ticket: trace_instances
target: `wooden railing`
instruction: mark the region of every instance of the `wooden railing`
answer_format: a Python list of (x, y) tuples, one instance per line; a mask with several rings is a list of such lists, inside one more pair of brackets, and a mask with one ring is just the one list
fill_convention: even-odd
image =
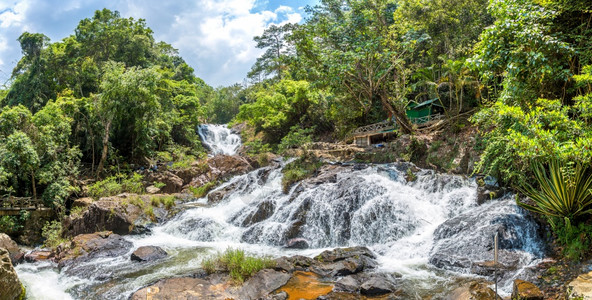
[(385, 121), (381, 122), (364, 126), (358, 128), (353, 131), (353, 135), (367, 134), (367, 133), (384, 131), (394, 129), (396, 128), (396, 123), (393, 123), (388, 121)]
[(0, 200), (0, 211), (9, 211), (32, 210), (36, 210), (40, 208), (44, 208), (43, 202), (39, 199), (35, 199), (28, 197), (2, 197)]
[(440, 120), (444, 118), (444, 115), (440, 114), (436, 114), (434, 115), (430, 115), (423, 117), (411, 119), (411, 122), (415, 124), (423, 124), (432, 121)]

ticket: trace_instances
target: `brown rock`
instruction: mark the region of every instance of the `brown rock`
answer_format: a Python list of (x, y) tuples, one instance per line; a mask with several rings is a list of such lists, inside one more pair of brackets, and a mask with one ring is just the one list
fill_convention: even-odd
[(287, 283), (291, 276), (290, 274), (283, 272), (273, 270), (269, 269), (265, 269), (258, 272), (246, 281), (243, 285), (239, 292), (239, 295), (247, 299), (259, 299), (264, 297), (268, 295), (272, 292), (281, 287)]
[(150, 172), (146, 174), (146, 180), (153, 182), (160, 182), (166, 185), (160, 189), (162, 193), (176, 193), (181, 191), (184, 184), (183, 179), (169, 171), (165, 171), (163, 172)]
[(54, 257), (54, 253), (51, 252), (53, 251), (47, 250), (34, 250), (29, 253), (25, 254), (24, 259), (28, 262), (35, 262), (42, 261), (50, 259)]
[(131, 260), (137, 261), (141, 262), (152, 261), (164, 258), (169, 254), (161, 248), (156, 246), (142, 246), (135, 250), (131, 255)]
[(92, 203), (85, 212), (80, 215), (67, 217), (63, 222), (64, 234), (67, 236), (74, 236), (82, 234), (87, 234), (102, 231), (112, 231), (118, 234), (140, 233), (144, 232), (147, 225), (153, 222), (154, 215), (146, 215), (144, 208), (150, 205), (150, 197), (146, 196), (140, 196), (133, 194), (122, 194), (114, 197), (104, 197)]
[(192, 299), (197, 300), (202, 299), (215, 300), (219, 299), (222, 300), (235, 298), (231, 294), (225, 291), (231, 286), (228, 283), (224, 284), (213, 284), (203, 279), (184, 277), (186, 278), (172, 278), (158, 281), (157, 283), (148, 287), (140, 289), (131, 296), (130, 299), (135, 300), (142, 300), (151, 299), (155, 300), (166, 299)]
[(85, 197), (87, 198), (82, 198), (74, 200), (73, 205), (72, 203), (72, 208), (80, 207), (85, 208), (89, 206), (93, 203), (93, 199), (89, 197)]
[(513, 282), (513, 290), (511, 299), (516, 300), (544, 300), (544, 297), (542, 291), (532, 283), (518, 279)]
[(569, 299), (573, 299), (592, 300), (592, 272), (588, 272), (590, 273), (580, 275), (576, 279), (569, 283), (568, 288), (568, 293)]
[(473, 282), (466, 286), (460, 287), (451, 292), (445, 299), (448, 300), (490, 300), (494, 299), (503, 300), (500, 296), (495, 294), (495, 293), (486, 283), (482, 282)]
[(14, 300), (24, 298), (24, 294), (25, 292), (11, 263), (10, 255), (8, 251), (4, 248), (0, 248), (0, 300)]
[(7, 235), (3, 233), (0, 233), (0, 248), (4, 248), (5, 249), (9, 252), (12, 263), (14, 265), (19, 262), (19, 257), (21, 257), (22, 259), (23, 254), (20, 250), (17, 244)]

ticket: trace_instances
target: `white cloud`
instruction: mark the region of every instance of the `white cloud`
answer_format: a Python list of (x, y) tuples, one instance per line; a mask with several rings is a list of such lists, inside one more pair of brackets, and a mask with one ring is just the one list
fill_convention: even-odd
[[(283, 24), (287, 22), (301, 22), (302, 16), (293, 8), (282, 4), (274, 10), (261, 10), (270, 3), (265, 0), (205, 0), (183, 1), (143, 0), (89, 0), (85, 1), (71, 0), (17, 0), (12, 4), (0, 6), (0, 71), (9, 73), (20, 57), (20, 48), (16, 39), (24, 30), (47, 34), (54, 41), (59, 40), (73, 33), (79, 20), (92, 17), (94, 10), (105, 8), (119, 11), (123, 17), (143, 18), (154, 32), (156, 41), (164, 41), (179, 49), (180, 55), (196, 70), (196, 74), (212, 86), (227, 85), (242, 81), (249, 69), (263, 50), (256, 48), (252, 37), (262, 34), (265, 28), (272, 24)], [(0, 72), (0, 84), (6, 80)]]

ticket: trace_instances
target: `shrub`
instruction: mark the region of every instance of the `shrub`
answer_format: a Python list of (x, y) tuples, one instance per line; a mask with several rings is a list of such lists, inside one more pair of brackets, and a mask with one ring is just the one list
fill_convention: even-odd
[(258, 257), (246, 255), (244, 251), (245, 250), (229, 248), (223, 253), (219, 253), (202, 261), (202, 266), (205, 271), (210, 274), (219, 271), (229, 272), (232, 279), (239, 283), (241, 283), (262, 269), (275, 267), (275, 261), (268, 257)]
[(218, 183), (217, 181), (211, 181), (213, 182), (209, 182), (199, 187), (189, 187), (189, 189), (193, 194), (195, 198), (200, 198), (205, 196), (209, 191), (215, 187)]
[(143, 176), (135, 172), (131, 177), (126, 177), (125, 175), (121, 174), (114, 176), (107, 177), (106, 179), (99, 181), (95, 183), (89, 187), (88, 192), (90, 196), (96, 199), (103, 197), (114, 196), (125, 192), (134, 193), (144, 193), (144, 187), (142, 181)]
[(289, 133), (283, 138), (278, 146), (280, 152), (285, 150), (302, 146), (308, 144), (312, 142), (312, 135), (315, 129), (314, 127), (308, 128), (301, 128), (297, 125), (292, 127)]
[(66, 239), (62, 237), (62, 226), (61, 222), (55, 220), (50, 222), (46, 222), (46, 223), (42, 230), (42, 237), (45, 238), (44, 246), (54, 249), (62, 243), (66, 241)]
[(322, 165), (322, 162), (317, 159), (316, 157), (312, 157), (307, 155), (303, 155), (303, 156), (296, 160), (288, 164), (283, 168), (282, 173), (283, 173), (282, 182), (283, 192), (287, 193), (293, 184), (314, 175)]

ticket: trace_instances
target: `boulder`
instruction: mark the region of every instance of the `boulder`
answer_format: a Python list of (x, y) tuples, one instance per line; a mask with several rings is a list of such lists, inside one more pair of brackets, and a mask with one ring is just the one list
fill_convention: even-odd
[(230, 284), (213, 284), (207, 280), (196, 278), (185, 277), (181, 278), (174, 278), (161, 280), (150, 286), (141, 289), (134, 293), (130, 298), (132, 300), (142, 300), (151, 299), (155, 300), (162, 299), (200, 299), (217, 300), (234, 299), (233, 295), (226, 291), (230, 286)]
[[(63, 222), (64, 234), (71, 237), (76, 235), (92, 233), (100, 231), (111, 231), (118, 234), (133, 234), (146, 232), (151, 224), (167, 220), (180, 210), (175, 208), (169, 209), (152, 205), (152, 198), (164, 196), (165, 195), (143, 195), (129, 194), (125, 193), (117, 196), (107, 197), (102, 198), (94, 202), (82, 214), (67, 217)], [(187, 197), (178, 193), (173, 196), (179, 201)]]
[(25, 291), (15, 271), (11, 262), (10, 253), (5, 248), (0, 248), (0, 300), (9, 300), (24, 299), (24, 295)]
[(357, 280), (355, 276), (350, 275), (350, 276), (343, 277), (336, 281), (334, 289), (334, 291), (339, 292), (355, 293), (359, 292), (360, 288), (360, 284), (358, 280)]
[(359, 276), (358, 281), (361, 282), (360, 289), (360, 294), (368, 296), (379, 296), (395, 292), (396, 288), (393, 277), (388, 274), (384, 273), (375, 273), (373, 274), (363, 274), (363, 276)]
[(147, 172), (144, 178), (150, 182), (160, 182), (166, 185), (159, 190), (163, 193), (176, 193), (181, 192), (183, 187), (184, 183), (183, 179), (169, 171), (162, 172)]
[(295, 271), (308, 271), (310, 267), (318, 262), (308, 257), (297, 255), (296, 256), (286, 257), (280, 257), (275, 260), (276, 264), (276, 270), (282, 270), (291, 273)]
[(592, 272), (588, 272), (590, 273), (579, 275), (575, 280), (571, 281), (568, 285), (568, 298), (571, 299), (592, 300)]
[(503, 300), (500, 296), (495, 294), (495, 292), (490, 288), (489, 288), (487, 283), (483, 282), (475, 281), (477, 282), (472, 282), (465, 286), (460, 287), (456, 289), (449, 294), (443, 299), (450, 300), (492, 300), (494, 299), (499, 300)]
[(318, 262), (311, 270), (324, 276), (344, 276), (352, 274), (356, 274), (363, 271), (375, 268), (378, 264), (375, 260), (376, 256), (366, 247), (354, 247), (350, 248), (337, 248), (333, 250), (328, 250), (323, 252), (314, 259)]
[[(90, 277), (90, 274), (96, 274), (98, 267), (92, 264), (82, 264), (97, 258), (122, 256), (129, 251), (133, 244), (119, 235), (109, 231), (105, 231), (89, 234), (84, 234), (74, 237), (71, 242), (59, 245), (56, 250), (57, 253), (55, 259), (58, 263), (58, 268), (65, 271), (68, 275), (73, 275), (81, 277)], [(106, 273), (104, 277), (110, 276)]]
[(54, 257), (54, 253), (50, 250), (34, 250), (24, 255), (24, 260), (31, 263), (51, 259)]
[(156, 194), (162, 191), (161, 190), (161, 189), (153, 185), (146, 187), (146, 192), (150, 194)]
[(269, 269), (265, 269), (258, 272), (246, 281), (243, 285), (238, 294), (246, 299), (259, 299), (265, 297), (277, 289), (281, 287), (287, 283), (291, 276), (291, 275), (285, 272), (277, 271)]
[(168, 254), (166, 251), (159, 247), (155, 246), (142, 246), (135, 250), (131, 255), (131, 260), (136, 261), (142, 262), (153, 261), (161, 259), (167, 256)]
[(286, 245), (286, 248), (291, 249), (308, 249), (309, 247), (309, 243), (306, 239), (300, 238), (289, 239)]
[(535, 285), (529, 282), (518, 279), (513, 282), (513, 290), (511, 298), (513, 300), (545, 300), (542, 291)]
[(0, 233), (0, 248), (4, 248), (8, 251), (13, 265), (15, 265), (22, 259), (23, 255), (16, 242), (12, 240), (9, 236), (3, 233)]

